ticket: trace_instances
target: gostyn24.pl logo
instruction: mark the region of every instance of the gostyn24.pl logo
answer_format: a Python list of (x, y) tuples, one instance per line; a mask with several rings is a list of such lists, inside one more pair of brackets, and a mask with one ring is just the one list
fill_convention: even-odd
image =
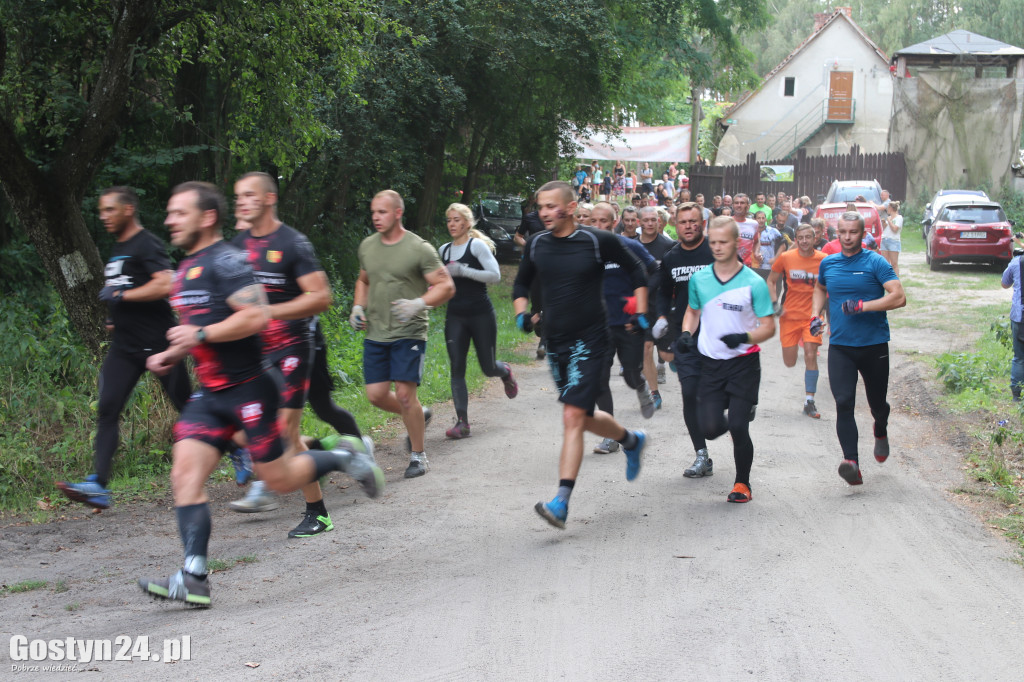
[(41, 662), (68, 664), (108, 661), (152, 661), (156, 662), (191, 661), (191, 636), (184, 636), (178, 639), (164, 639), (159, 650), (150, 648), (150, 636), (142, 635), (134, 637), (123, 635), (110, 639), (82, 639), (69, 637), (62, 639), (30, 639), (23, 635), (13, 635), (9, 642), (9, 655), (12, 662), (24, 664), (12, 666), (12, 671)]

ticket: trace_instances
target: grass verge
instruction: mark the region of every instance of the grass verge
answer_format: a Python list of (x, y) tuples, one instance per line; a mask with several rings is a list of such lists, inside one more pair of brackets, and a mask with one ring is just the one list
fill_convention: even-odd
[(44, 588), (48, 585), (47, 581), (39, 580), (25, 580), (9, 585), (0, 585), (0, 595), (4, 595), (28, 592)]
[(258, 557), (254, 555), (241, 556), (224, 559), (209, 559), (207, 568), (210, 573), (214, 573), (226, 571), (237, 565), (254, 563), (258, 562)]

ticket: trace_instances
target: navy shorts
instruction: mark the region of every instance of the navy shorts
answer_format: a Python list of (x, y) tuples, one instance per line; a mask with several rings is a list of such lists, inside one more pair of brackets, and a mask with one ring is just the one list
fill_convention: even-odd
[(268, 357), (269, 362), (279, 370), (283, 379), (283, 387), (280, 407), (290, 409), (303, 409), (307, 398), (311, 376), (313, 355), (314, 350), (312, 343), (307, 342), (270, 353)]
[(278, 370), (273, 369), (245, 383), (216, 391), (201, 391), (193, 395), (183, 409), (173, 430), (174, 442), (192, 439), (208, 444), (223, 452), (231, 445), (231, 438), (237, 431), (243, 431), (247, 437), (252, 459), (259, 462), (268, 462), (279, 458), (283, 452), (277, 415), (282, 393), (282, 383)]
[(605, 381), (602, 377), (610, 347), (607, 328), (603, 328), (598, 332), (587, 335), (580, 339), (564, 340), (547, 340), (547, 360), (562, 402), (585, 410), (587, 415), (593, 416), (597, 398), (601, 393)]
[(392, 342), (377, 342), (364, 339), (364, 356), (363, 360), (364, 380), (365, 385), (395, 381), (421, 383), (426, 349), (426, 341), (415, 339), (402, 339)]

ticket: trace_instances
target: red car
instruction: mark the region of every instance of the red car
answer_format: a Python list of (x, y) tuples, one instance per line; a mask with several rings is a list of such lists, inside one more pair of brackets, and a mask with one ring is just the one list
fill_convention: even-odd
[(1001, 206), (994, 202), (973, 203), (951, 203), (943, 207), (936, 217), (929, 230), (926, 245), (926, 261), (932, 270), (936, 270), (945, 263), (951, 261), (992, 264), (1002, 271), (1013, 257), (1012, 223), (1007, 220)]
[[(854, 202), (857, 210), (865, 220), (865, 232), (874, 236), (875, 242), (880, 244), (882, 228), (878, 211), (873, 203)], [(835, 234), (836, 226), (841, 215), (847, 211), (847, 202), (840, 203), (825, 203), (818, 206), (813, 217), (824, 219), (830, 236)]]

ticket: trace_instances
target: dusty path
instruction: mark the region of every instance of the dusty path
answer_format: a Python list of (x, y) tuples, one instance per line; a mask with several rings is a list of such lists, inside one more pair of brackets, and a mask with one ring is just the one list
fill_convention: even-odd
[[(940, 423), (922, 411), (916, 387), (921, 370), (895, 352), (891, 460), (878, 466), (863, 446), (865, 486), (850, 489), (835, 473), (839, 458), (828, 382), (823, 371), (819, 423), (801, 415), (802, 371), (782, 368), (777, 340), (766, 344), (761, 404), (752, 429), (756, 447), (752, 504), (726, 504), (734, 470), (728, 436), (711, 445), (717, 474), (698, 481), (680, 475), (693, 458), (682, 425), (678, 383), (670, 376), (663, 410), (643, 426), (653, 435), (641, 478), (626, 484), (623, 455), (588, 455), (563, 533), (538, 519), (531, 505), (552, 495), (561, 422), (550, 380), (539, 362), (518, 367), (521, 397), (508, 402), (496, 382), (471, 402), (474, 436), (462, 442), (442, 442), (452, 409), (442, 406), (427, 438), (433, 469), (424, 479), (404, 481), (398, 442), (381, 445), (381, 458), (390, 469), (388, 490), (380, 502), (368, 501), (343, 477), (325, 488), (337, 529), (323, 537), (293, 542), (284, 538), (302, 507), (296, 495), (279, 511), (253, 517), (230, 514), (225, 505), (237, 492), (226, 486), (216, 491), (212, 556), (224, 559), (256, 554), (258, 560), (214, 575), (214, 609), (199, 612), (150, 602), (133, 585), (139, 575), (165, 576), (180, 564), (180, 546), (169, 502), (115, 508), (105, 514), (37, 527), (9, 527), (0, 532), (0, 579), (7, 584), (26, 579), (64, 580), (68, 591), (43, 590), (0, 597), (2, 644), (13, 634), (50, 638), (148, 635), (156, 651), (163, 638), (192, 637), (191, 662), (108, 662), (89, 664), (106, 678), (350, 679), (354, 680), (551, 679), (893, 680), (898, 679), (1024, 679), (1024, 582), (1007, 544), (949, 501), (945, 492), (960, 473), (956, 456), (940, 438)], [(641, 424), (633, 394), (615, 379), (618, 414), (628, 424)], [(0, 665), (10, 671), (9, 651), (2, 647)], [(861, 412), (862, 434), (870, 429), (866, 413)]]

